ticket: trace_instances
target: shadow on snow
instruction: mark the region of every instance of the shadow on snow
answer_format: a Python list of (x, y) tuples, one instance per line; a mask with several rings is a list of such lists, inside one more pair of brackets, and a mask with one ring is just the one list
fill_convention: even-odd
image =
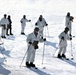
[(64, 61), (71, 65), (75, 67), (76, 67), (76, 62), (75, 62), (71, 60), (66, 60)]
[(46, 40), (45, 45), (49, 45), (55, 48), (57, 48), (56, 45), (57, 43), (52, 42), (48, 41), (47, 42)]
[(39, 75), (52, 75), (50, 74), (49, 74), (38, 69), (30, 69)]
[[(8, 75), (12, 72), (8, 70), (3, 67), (3, 62), (6, 60), (2, 58), (0, 58), (0, 62), (1, 60), (0, 65), (0, 75)], [(2, 62), (2, 63), (1, 64), (1, 62)]]

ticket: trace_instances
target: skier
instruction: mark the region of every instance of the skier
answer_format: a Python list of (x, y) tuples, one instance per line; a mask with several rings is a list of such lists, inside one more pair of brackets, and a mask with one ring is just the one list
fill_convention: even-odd
[(68, 12), (66, 16), (65, 24), (66, 28), (69, 23), (70, 17), (70, 12)]
[[(9, 24), (7, 25), (6, 34), (7, 35), (13, 35), (12, 32), (12, 25), (11, 16), (9, 14), (8, 16), (7, 20), (8, 18)], [(10, 30), (10, 34), (8, 34), (8, 30)]]
[(21, 34), (24, 35), (25, 35), (24, 30), (25, 30), (26, 22), (31, 22), (31, 20), (27, 20), (26, 17), (26, 15), (23, 15), (23, 18), (20, 20), (21, 24)]
[(72, 34), (71, 36), (72, 27), (72, 23), (74, 18), (73, 16), (70, 16), (70, 12), (68, 12), (66, 18), (66, 22), (65, 23), (66, 27), (70, 28), (69, 29), (69, 34), (71, 38)]
[(70, 16), (70, 20), (68, 25), (67, 26), (69, 29), (69, 34), (71, 38), (72, 36), (71, 32), (72, 30), (72, 24), (74, 17), (72, 16)]
[(38, 44), (41, 40), (42, 42), (47, 40), (46, 39), (45, 37), (42, 41), (42, 39), (38, 33), (39, 32), (39, 28), (37, 27), (36, 26), (33, 33), (32, 31), (32, 33), (28, 35), (27, 39), (28, 47), (27, 52), (26, 65), (28, 67), (36, 67), (34, 63), (32, 62), (34, 62), (36, 49), (38, 49)]
[(7, 20), (7, 15), (5, 13), (4, 16), (1, 20), (0, 23), (2, 27), (2, 32), (1, 36), (2, 38), (6, 38), (5, 34), (6, 36), (6, 30), (7, 26), (9, 23), (8, 18)]
[(47, 26), (48, 25), (42, 15), (41, 14), (38, 20), (35, 24), (39, 29), (39, 33), (43, 38), (43, 32), (44, 26)]
[[(61, 57), (66, 58), (66, 54), (65, 56), (67, 44), (67, 40), (72, 40), (72, 39), (68, 34), (69, 28), (67, 26), (65, 29), (59, 36), (60, 41), (59, 42), (59, 49), (58, 56), (56, 57), (61, 58), (63, 58)], [(61, 54), (62, 54), (62, 55), (61, 56)]]

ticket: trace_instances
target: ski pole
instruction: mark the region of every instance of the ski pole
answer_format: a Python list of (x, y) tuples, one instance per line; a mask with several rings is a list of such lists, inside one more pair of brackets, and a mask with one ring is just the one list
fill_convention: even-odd
[(57, 50), (59, 47), (59, 45), (56, 49), (56, 50), (53, 55), (54, 58), (55, 56), (55, 54)]
[(30, 24), (31, 22), (31, 27), (33, 27), (33, 25), (31, 21)]
[(44, 33), (43, 34), (45, 38), (46, 36), (46, 28), (44, 26)]
[(74, 59), (72, 47), (72, 40), (71, 42), (71, 53), (72, 59), (71, 57), (72, 61)]
[(42, 64), (43, 66), (44, 56), (45, 47), (45, 43), (44, 41), (43, 50), (42, 60)]
[(21, 63), (20, 66), (20, 68), (24, 60), (28, 50), (29, 50), (30, 45), (29, 44), (27, 51), (25, 53)]
[(20, 68), (24, 60), (28, 50), (25, 52), (25, 54), (21, 62), (20, 66)]
[(49, 30), (47, 25), (47, 30), (48, 36), (49, 38)]
[(54, 51), (53, 58), (56, 52), (58, 48), (59, 50), (59, 45), (61, 44), (62, 40), (61, 38), (57, 48), (56, 49), (55, 53)]

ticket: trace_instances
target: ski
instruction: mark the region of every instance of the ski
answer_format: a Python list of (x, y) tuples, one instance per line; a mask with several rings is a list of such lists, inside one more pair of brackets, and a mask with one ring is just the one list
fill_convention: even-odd
[(75, 60), (72, 58), (65, 58), (61, 57), (63, 58), (53, 57), (56, 58), (63, 60)]
[(56, 58), (63, 60), (71, 60), (69, 58), (65, 58), (61, 57), (63, 58), (53, 57)]
[(39, 69), (36, 67), (32, 67), (30, 68)]
[[(22, 66), (27, 68), (30, 69), (34, 69), (32, 68), (37, 69), (39, 68), (37, 67), (32, 67)], [(46, 69), (46, 67), (42, 67), (42, 69)]]
[(35, 69), (39, 69), (36, 67), (32, 67), (22, 66), (30, 69), (34, 68)]
[(60, 59), (67, 60), (75, 60), (72, 58), (63, 58), (63, 57)]
[(71, 60), (68, 58), (60, 58), (58, 59), (67, 60)]

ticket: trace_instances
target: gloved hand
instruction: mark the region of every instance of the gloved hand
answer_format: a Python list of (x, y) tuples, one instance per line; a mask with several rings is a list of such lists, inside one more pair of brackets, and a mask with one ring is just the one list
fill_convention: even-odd
[(72, 38), (69, 39), (72, 40)]
[(31, 20), (28, 21), (31, 22)]
[(35, 41), (31, 44), (34, 46), (38, 43)]
[(42, 39), (45, 41), (46, 41), (46, 38)]
[(43, 37), (40, 38), (43, 39)]
[(48, 24), (45, 25), (48, 26)]
[(69, 34), (70, 37), (73, 37), (71, 36), (73, 35)]
[(64, 40), (64, 37), (61, 37), (62, 40)]
[(22, 20), (21, 23), (23, 23)]
[(33, 44), (38, 44), (38, 41), (34, 41)]
[(37, 26), (37, 23), (34, 24)]
[(32, 43), (33, 42), (29, 42), (30, 46)]
[(34, 44), (34, 49), (38, 49), (39, 48), (37, 44), (35, 46)]

